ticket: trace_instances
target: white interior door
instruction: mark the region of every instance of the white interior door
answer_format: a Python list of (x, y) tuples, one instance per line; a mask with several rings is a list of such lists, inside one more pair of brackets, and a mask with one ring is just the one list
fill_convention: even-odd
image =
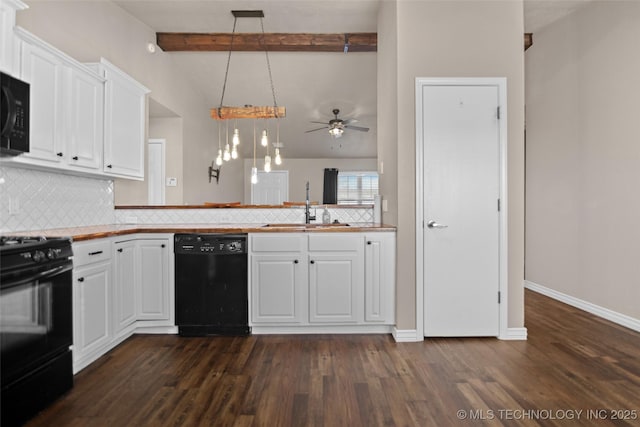
[(422, 86), (422, 134), (418, 135), (423, 145), (423, 224), (424, 336), (498, 336), (500, 331), (500, 218), (499, 205), (501, 176), (500, 161), (499, 87), (495, 85), (476, 84), (460, 85), (435, 84)]
[(161, 205), (165, 204), (165, 145), (166, 141), (163, 139), (150, 139), (148, 142), (148, 199), (148, 205)]
[(279, 170), (268, 172), (258, 171), (258, 182), (251, 185), (251, 204), (256, 205), (279, 205), (288, 200), (288, 171)]

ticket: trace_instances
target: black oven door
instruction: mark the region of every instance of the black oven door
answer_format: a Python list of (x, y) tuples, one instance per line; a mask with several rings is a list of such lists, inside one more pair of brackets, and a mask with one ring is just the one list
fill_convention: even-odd
[(0, 296), (0, 317), (1, 377), (3, 389), (36, 367), (56, 356), (67, 351), (72, 344), (72, 262), (67, 259), (2, 274)]

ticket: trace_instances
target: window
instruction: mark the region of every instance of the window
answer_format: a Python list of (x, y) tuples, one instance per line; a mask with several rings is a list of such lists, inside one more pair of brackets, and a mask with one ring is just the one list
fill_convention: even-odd
[(338, 204), (374, 204), (374, 196), (378, 194), (378, 176), (377, 172), (364, 171), (342, 172), (341, 170), (338, 174), (338, 189), (337, 198)]

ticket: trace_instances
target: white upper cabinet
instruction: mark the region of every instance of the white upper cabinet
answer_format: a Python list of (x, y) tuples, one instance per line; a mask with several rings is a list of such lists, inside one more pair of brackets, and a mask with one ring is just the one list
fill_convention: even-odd
[(29, 33), (17, 28), (15, 32), (21, 41), (21, 78), (30, 84), (30, 147), (29, 152), (14, 158), (15, 162), (27, 165), (93, 174), (102, 173), (104, 82), (96, 73)]
[(14, 32), (16, 12), (18, 10), (26, 9), (28, 6), (20, 0), (2, 0), (0, 3), (0, 70), (8, 74), (15, 76), (19, 76), (19, 61), (17, 58), (19, 50), (16, 46), (16, 41), (13, 32)]
[(146, 95), (150, 91), (118, 68), (103, 58), (100, 63), (94, 65), (105, 80), (105, 108), (104, 121), (105, 127), (104, 138), (104, 172), (109, 175), (120, 177), (140, 180), (144, 179), (144, 148), (146, 121)]

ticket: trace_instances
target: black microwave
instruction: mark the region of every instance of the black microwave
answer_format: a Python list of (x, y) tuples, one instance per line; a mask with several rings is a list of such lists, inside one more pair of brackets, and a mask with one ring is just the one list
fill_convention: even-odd
[(16, 155), (29, 151), (29, 110), (30, 88), (29, 84), (4, 73), (0, 72), (0, 124), (1, 128), (0, 137), (0, 154)]

